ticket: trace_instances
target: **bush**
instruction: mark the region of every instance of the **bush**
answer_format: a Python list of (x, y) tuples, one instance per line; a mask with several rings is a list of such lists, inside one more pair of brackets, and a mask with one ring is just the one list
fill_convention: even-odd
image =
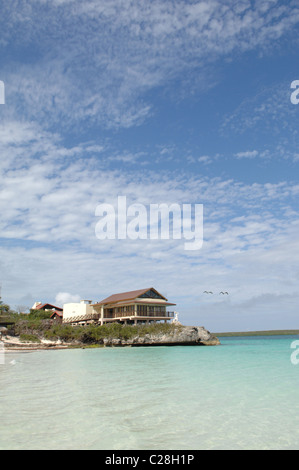
[(180, 327), (173, 324), (166, 324), (162, 323), (145, 325), (123, 325), (119, 323), (113, 323), (101, 325), (73, 326), (67, 324), (53, 323), (52, 320), (39, 318), (39, 315), (20, 315), (15, 325), (15, 334), (22, 337), (31, 335), (37, 338), (43, 338), (55, 341), (60, 340), (66, 342), (78, 342), (86, 344), (102, 344), (105, 338), (110, 339), (120, 339), (127, 340), (137, 336), (143, 337), (147, 334), (165, 334), (171, 332)]
[(40, 310), (30, 309), (30, 313), (27, 315), (29, 319), (37, 319), (41, 320), (50, 319), (51, 316), (53, 312), (51, 310), (50, 312), (48, 311)]
[(44, 335), (47, 339), (58, 340), (60, 339), (61, 341), (70, 342), (76, 340), (78, 337), (78, 327), (73, 327), (69, 325), (57, 324), (55, 324), (50, 327), (44, 334)]
[(40, 340), (36, 335), (32, 334), (26, 334), (24, 333), (20, 335), (20, 338), (21, 342), (31, 342), (40, 343)]
[(1, 318), (3, 315), (5, 318), (9, 318), (14, 316), (17, 315), (15, 311), (11, 309), (9, 305), (8, 304), (4, 304), (1, 300), (1, 296), (0, 299), (0, 314)]
[(1, 303), (0, 306), (0, 314), (9, 314), (10, 310), (10, 309), (9, 305)]

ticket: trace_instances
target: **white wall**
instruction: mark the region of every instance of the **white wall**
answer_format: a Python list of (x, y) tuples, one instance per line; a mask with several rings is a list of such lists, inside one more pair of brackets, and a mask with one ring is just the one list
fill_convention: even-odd
[(85, 303), (82, 301), (79, 303), (68, 303), (63, 305), (63, 320), (67, 320), (73, 317), (81, 316), (96, 313), (96, 312), (92, 306), (92, 305)]

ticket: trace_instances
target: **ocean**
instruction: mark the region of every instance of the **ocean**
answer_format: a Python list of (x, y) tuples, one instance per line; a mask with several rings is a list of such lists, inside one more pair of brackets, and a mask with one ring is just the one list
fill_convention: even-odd
[(211, 347), (189, 346), (84, 349), (23, 352), (6, 352), (4, 364), (0, 365), (0, 450), (49, 450), (69, 449), (100, 450), (262, 450), (299, 449), (299, 366), (290, 357), (294, 351), (291, 346), (298, 336), (258, 336), (254, 337), (222, 337), (220, 346)]

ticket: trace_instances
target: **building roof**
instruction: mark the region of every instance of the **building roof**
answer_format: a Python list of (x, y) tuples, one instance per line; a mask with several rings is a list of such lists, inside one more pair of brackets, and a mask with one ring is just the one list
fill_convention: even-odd
[(54, 312), (52, 313), (50, 318), (51, 318), (56, 315), (57, 315), (62, 318), (63, 317), (63, 313), (60, 311), (54, 310), (56, 311), (52, 311)]
[(95, 305), (105, 304), (109, 304), (118, 302), (123, 301), (128, 301), (133, 300), (152, 290), (153, 291), (164, 300), (167, 301), (168, 299), (161, 295), (158, 291), (151, 287), (151, 288), (142, 289), (138, 290), (121, 293), (112, 295), (97, 303)]
[(35, 308), (34, 310), (45, 310), (43, 309), (52, 310), (63, 311), (63, 309), (61, 308), (48, 303), (44, 303), (46, 304), (38, 304)]

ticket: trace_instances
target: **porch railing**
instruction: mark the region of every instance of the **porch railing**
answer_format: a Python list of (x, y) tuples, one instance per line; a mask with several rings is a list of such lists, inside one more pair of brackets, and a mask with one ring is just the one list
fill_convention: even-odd
[(115, 318), (132, 317), (157, 317), (170, 318), (174, 318), (175, 314), (175, 312), (170, 312), (166, 311), (168, 312), (141, 312), (136, 314), (136, 316), (134, 312), (122, 312), (110, 313), (104, 312), (104, 318), (111, 319)]

